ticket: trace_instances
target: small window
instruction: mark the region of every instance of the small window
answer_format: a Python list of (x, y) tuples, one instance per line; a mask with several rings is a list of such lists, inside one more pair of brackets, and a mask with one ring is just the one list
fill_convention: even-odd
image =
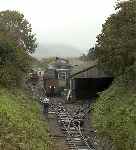
[(67, 76), (66, 72), (61, 72), (59, 73), (58, 74), (58, 79), (65, 80), (66, 80)]

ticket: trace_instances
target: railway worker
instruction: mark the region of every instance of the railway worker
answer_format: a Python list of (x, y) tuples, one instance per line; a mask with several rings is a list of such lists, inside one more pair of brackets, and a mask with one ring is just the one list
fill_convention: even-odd
[(44, 106), (43, 111), (46, 116), (48, 116), (49, 103), (49, 99), (46, 97), (42, 100), (40, 101), (42, 102)]

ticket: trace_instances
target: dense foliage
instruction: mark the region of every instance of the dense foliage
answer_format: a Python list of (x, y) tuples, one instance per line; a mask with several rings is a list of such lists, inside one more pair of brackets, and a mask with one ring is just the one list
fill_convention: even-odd
[(136, 148), (136, 91), (136, 85), (135, 87), (136, 79), (136, 0), (129, 0), (127, 1), (119, 2), (116, 6), (116, 13), (111, 15), (102, 26), (102, 33), (98, 35), (95, 50), (95, 54), (98, 61), (98, 66), (107, 72), (114, 76), (114, 82), (109, 89), (101, 93), (99, 97), (93, 107), (93, 125), (97, 130), (98, 135), (100, 139), (99, 140), (99, 146), (105, 150), (135, 150)]
[(98, 35), (97, 39), (96, 50), (96, 55), (98, 59), (99, 65), (105, 70), (107, 70), (115, 76), (119, 75), (124, 73), (126, 69), (135, 63), (136, 59), (136, 45), (135, 47), (136, 39), (136, 1), (134, 0), (128, 0), (130, 1), (121, 2), (117, 4), (116, 9), (116, 13), (111, 15), (106, 21), (104, 25), (103, 23), (102, 33)]
[(23, 14), (22, 14), (17, 11), (12, 11), (9, 10), (5, 11), (1, 11), (0, 14), (0, 32), (3, 32), (10, 37), (16, 42), (16, 46), (19, 48), (21, 48), (25, 51), (29, 53), (33, 53), (34, 52), (36, 47), (37, 47), (35, 35), (32, 32), (31, 24), (25, 19)]
[(22, 83), (23, 79), (26, 74), (31, 68), (31, 64), (35, 61), (30, 54), (34, 52), (37, 45), (35, 36), (32, 32), (31, 26), (28, 22), (24, 17), (24, 15), (16, 11), (11, 11), (7, 10), (9, 11), (4, 11), (0, 12), (0, 149), (3, 150), (53, 150), (55, 149), (51, 143), (50, 139), (48, 137), (48, 130), (47, 125), (45, 121), (41, 112), (41, 108), (39, 104), (30, 96), (25, 93), (26, 91), (21, 90), (17, 90), (16, 87), (18, 88)]
[(37, 45), (35, 36), (32, 32), (32, 29), (30, 24), (24, 17), (24, 15), (16, 11), (12, 11), (6, 10), (8, 11), (4, 11), (0, 12), (0, 83), (7, 86), (15, 85), (16, 86), (21, 84), (22, 79), (24, 76), (28, 71), (31, 65), (31, 57), (29, 54), (34, 52)]

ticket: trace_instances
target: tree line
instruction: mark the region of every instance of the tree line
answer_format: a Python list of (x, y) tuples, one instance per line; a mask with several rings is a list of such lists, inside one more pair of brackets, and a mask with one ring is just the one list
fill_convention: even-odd
[(30, 23), (25, 19), (24, 15), (17, 11), (5, 10), (7, 11), (1, 11), (0, 14), (0, 83), (6, 86), (15, 85), (20, 85), (23, 78), (26, 73), (27, 73), (31, 66), (31, 61), (32, 59), (31, 54), (34, 53), (37, 46), (35, 34), (32, 32), (32, 28)]
[(115, 10), (116, 12), (108, 17), (105, 22), (102, 26), (102, 30), (101, 33), (97, 36), (97, 40), (95, 46), (92, 48), (90, 48), (88, 54), (86, 55), (86, 59), (92, 60), (97, 58), (98, 62), (98, 66), (107, 72), (116, 78), (118, 76), (126, 74), (130, 77), (134, 79), (135, 73), (135, 66), (134, 68), (136, 61), (136, 1), (134, 0), (129, 0), (127, 1), (118, 1), (116, 5)]
[(101, 93), (99, 98), (96, 101), (92, 108), (93, 114), (92, 124), (97, 130), (99, 137), (100, 149), (109, 150), (135, 150), (136, 148), (136, 98), (135, 93), (136, 87), (135, 83), (136, 83), (136, 0), (128, 0), (126, 1), (117, 1), (115, 9), (115, 13), (111, 15), (107, 18), (105, 22), (102, 26), (102, 31), (97, 37), (96, 45), (93, 51), (92, 50), (88, 53), (91, 57), (94, 56), (98, 63), (98, 67), (102, 68), (103, 70), (107, 72), (114, 77), (114, 81), (110, 88), (105, 91)]

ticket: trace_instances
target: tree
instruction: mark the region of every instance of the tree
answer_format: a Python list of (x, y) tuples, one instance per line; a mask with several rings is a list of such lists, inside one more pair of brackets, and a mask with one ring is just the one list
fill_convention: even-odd
[(14, 48), (15, 44), (14, 45), (13, 41), (10, 41), (6, 39), (8, 38), (2, 37), (0, 35), (0, 65), (5, 65), (10, 64), (16, 61), (15, 58), (16, 60), (16, 55), (15, 46)]
[(91, 47), (93, 48), (90, 48), (88, 53), (87, 56), (88, 60), (95, 60), (96, 59), (95, 52), (95, 47)]
[[(102, 29), (102, 33), (98, 35), (97, 39), (96, 48), (95, 52), (98, 59), (99, 65), (102, 68), (107, 71), (107, 70), (115, 76), (115, 79), (111, 87), (107, 90), (101, 93), (99, 97), (93, 107), (93, 114), (92, 123), (97, 130), (98, 136), (103, 137), (98, 140), (98, 144), (103, 138), (109, 139), (109, 141), (113, 146), (115, 150), (136, 150), (136, 119), (135, 98), (136, 64), (135, 66), (136, 60), (136, 44), (135, 46), (136, 40), (136, 0), (128, 0), (130, 1), (119, 2), (116, 6), (116, 13), (111, 15), (106, 21)], [(127, 81), (132, 84), (124, 84), (124, 76)], [(102, 149), (106, 150), (113, 149), (105, 147)], [(104, 141), (102, 144), (106, 146)], [(99, 147), (102, 147), (101, 142)]]
[(96, 57), (97, 55), (99, 65), (105, 70), (107, 70), (115, 76), (117, 76), (123, 74), (126, 70), (126, 69), (134, 64), (136, 60), (136, 44), (135, 46), (136, 40), (136, 1), (134, 0), (128, 0), (130, 1), (119, 2), (116, 6), (116, 13), (111, 15), (102, 26), (102, 33), (97, 36), (96, 51)]
[(21, 85), (23, 77), (29, 70), (31, 66), (31, 62), (32, 60), (30, 54), (34, 52), (37, 45), (35, 36), (32, 32), (31, 25), (24, 19), (24, 15), (16, 11), (11, 11), (7, 10), (9, 11), (4, 11), (0, 12), (0, 83), (7, 86), (15, 85)]
[(5, 11), (1, 11), (0, 14), (0, 32), (3, 32), (16, 41), (17, 47), (20, 48), (25, 49), (23, 50), (29, 53), (33, 53), (34, 52), (36, 47), (37, 47), (36, 41), (35, 34), (32, 33), (32, 31), (31, 24), (25, 19), (23, 14), (22, 14), (17, 11), (13, 11), (7, 10)]

